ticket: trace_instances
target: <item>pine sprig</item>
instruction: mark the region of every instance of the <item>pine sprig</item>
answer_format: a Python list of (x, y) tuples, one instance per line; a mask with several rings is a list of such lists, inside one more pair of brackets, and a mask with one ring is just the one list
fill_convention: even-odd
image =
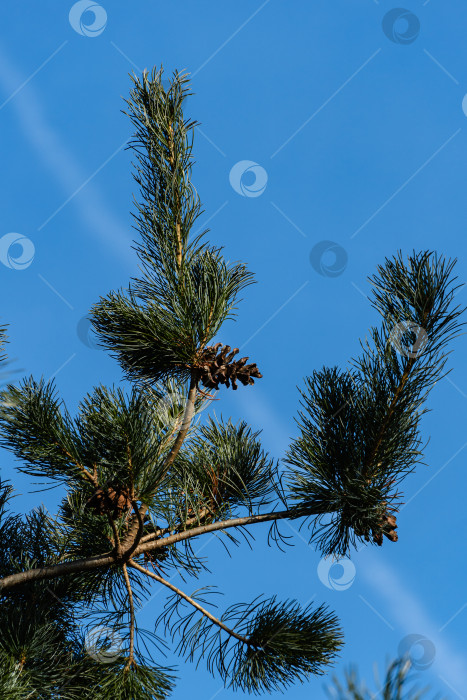
[(3, 351), (5, 346), (8, 341), (7, 340), (7, 333), (6, 335), (7, 326), (3, 325), (0, 325), (0, 359), (0, 363), (3, 363), (6, 359), (7, 357), (5, 353), (1, 351)]
[(46, 476), (52, 480), (62, 481), (66, 479), (75, 479), (79, 477), (90, 478), (83, 470), (76, 448), (76, 437), (70, 416), (58, 398), (53, 381), (47, 383), (42, 379), (38, 382), (31, 377), (21, 381), (18, 386), (10, 385), (0, 394), (0, 414), (1, 444), (26, 464), (17, 468), (30, 476)]
[(229, 516), (243, 506), (251, 512), (276, 500), (277, 467), (272, 460), (263, 449), (259, 440), (259, 432), (253, 432), (243, 420), (236, 426), (230, 421), (224, 423), (210, 418), (207, 423), (201, 426), (190, 443), (183, 459), (178, 460), (170, 478), (170, 484), (183, 483), (183, 500), (187, 513), (196, 516), (195, 520), (208, 517), (218, 519)]
[[(369, 279), (374, 286), (374, 305), (384, 318), (381, 329), (372, 329), (371, 341), (362, 342), (363, 353), (347, 371), (325, 368), (306, 379), (298, 422), (300, 433), (289, 449), (287, 461), (292, 468), (289, 477), (291, 498), (297, 505), (297, 513), (311, 517), (312, 538), (326, 555), (346, 556), (359, 541), (373, 541), (382, 545), (383, 533), (395, 542), (397, 535), (387, 524), (392, 522), (401, 500), (397, 487), (422, 458), (419, 424), (428, 391), (443, 375), (448, 354), (447, 345), (458, 332), (462, 324), (458, 320), (463, 310), (452, 303), (456, 289), (452, 273), (454, 264), (428, 251), (412, 254), (405, 262), (401, 253), (378, 268), (379, 275)], [(416, 343), (422, 333), (423, 343)], [(403, 344), (409, 340), (409, 349)]]
[[(257, 694), (277, 690), (284, 690), (298, 680), (302, 682), (311, 675), (324, 673), (327, 665), (331, 664), (342, 645), (342, 633), (335, 615), (329, 612), (325, 606), (314, 607), (310, 604), (303, 609), (295, 600), (277, 601), (275, 596), (269, 599), (259, 598), (248, 604), (236, 604), (227, 608), (219, 619), (220, 625), (228, 625), (240, 639), (227, 635), (223, 629), (193, 609), (185, 613), (186, 603), (176, 595), (168, 599), (164, 612), (156, 624), (163, 624), (172, 637), (180, 639), (176, 649), (180, 655), (192, 660), (205, 658), (208, 670), (213, 674), (218, 673), (233, 690)], [(198, 591), (191, 595), (192, 600), (206, 604), (206, 592)]]
[[(229, 685), (235, 690), (241, 690), (258, 694), (265, 691), (283, 690), (298, 680), (303, 681), (313, 674), (318, 675), (324, 673), (326, 666), (332, 663), (342, 644), (343, 637), (336, 616), (328, 611), (325, 606), (314, 607), (310, 604), (304, 609), (295, 601), (287, 601), (277, 604), (275, 596), (255, 607), (254, 616), (239, 626), (239, 630), (249, 638), (250, 643), (248, 647), (237, 645), (229, 671), (231, 678)], [(242, 618), (248, 608), (241, 612)], [(240, 611), (240, 605), (234, 609)]]
[(163, 70), (154, 70), (150, 73), (144, 72), (141, 80), (132, 76), (133, 84), (129, 100), (125, 100), (128, 108), (127, 113), (135, 129), (134, 136), (129, 145), (137, 156), (134, 177), (140, 189), (141, 202), (137, 206), (136, 223), (141, 235), (141, 243), (137, 245), (137, 250), (143, 263), (150, 272), (154, 266), (163, 267), (167, 262), (171, 269), (174, 258), (180, 269), (188, 244), (188, 240), (192, 227), (202, 210), (199, 198), (191, 182), (192, 154), (194, 131), (197, 121), (184, 118), (184, 103), (189, 95), (189, 82), (186, 74), (175, 72), (169, 88), (165, 88), (162, 80)]
[[(381, 700), (422, 700), (428, 691), (428, 686), (422, 689), (418, 688), (410, 659), (403, 657), (394, 660), (388, 665), (384, 679), (382, 684), (377, 678), (377, 693)], [(326, 692), (330, 700), (372, 700), (376, 697), (374, 693), (370, 691), (365, 683), (361, 681), (356, 667), (352, 667), (345, 673), (344, 686), (337, 677), (333, 677), (333, 686), (326, 686)], [(440, 700), (440, 695), (436, 696)]]
[(127, 292), (113, 292), (93, 307), (92, 322), (103, 346), (114, 354), (129, 379), (150, 382), (173, 378), (183, 381), (188, 380), (202, 350), (219, 331), (224, 321), (234, 315), (239, 292), (253, 281), (244, 264), (225, 262), (220, 250), (201, 241), (205, 233), (189, 238), (193, 226), (201, 211), (201, 205), (191, 181), (193, 139), (196, 122), (183, 118), (184, 102), (189, 93), (186, 75), (175, 73), (169, 89), (164, 88), (162, 70), (145, 73), (142, 80), (133, 77), (134, 87), (127, 102), (129, 115), (135, 128), (135, 135), (130, 145), (136, 155), (134, 178), (141, 189), (135, 221), (140, 237), (136, 249), (142, 264), (140, 278), (133, 280)]

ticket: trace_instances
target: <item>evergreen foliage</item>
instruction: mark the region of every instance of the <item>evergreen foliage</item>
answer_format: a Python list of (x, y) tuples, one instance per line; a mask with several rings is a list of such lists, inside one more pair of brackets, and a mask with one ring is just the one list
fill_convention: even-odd
[(354, 360), (350, 369), (324, 368), (306, 379), (305, 388), (301, 393), (304, 411), (300, 412), (300, 436), (290, 446), (288, 461), (292, 466), (291, 498), (300, 504), (302, 512), (321, 516), (312, 520), (313, 536), (325, 554), (348, 555), (350, 545), (378, 536), (385, 513), (397, 511), (399, 493), (394, 489), (420, 461), (422, 453), (419, 432), (420, 417), (426, 410), (423, 405), (430, 389), (443, 375), (447, 357), (446, 347), (461, 325), (458, 320), (461, 308), (452, 304), (457, 287), (453, 283), (453, 263), (429, 252), (412, 253), (405, 262), (401, 252), (392, 259), (387, 259), (370, 280), (373, 286), (373, 305), (382, 317), (381, 329), (371, 328), (369, 339), (362, 343), (362, 355)]
[(383, 682), (376, 678), (376, 693), (371, 692), (365, 683), (360, 680), (357, 669), (352, 667), (346, 672), (344, 685), (342, 685), (338, 678), (334, 677), (333, 686), (326, 689), (330, 700), (374, 700), (377, 696), (384, 700), (420, 700), (427, 697), (428, 688), (417, 689), (417, 680), (412, 668), (411, 660), (403, 657), (396, 659), (389, 664)]
[[(233, 689), (253, 693), (280, 689), (326, 671), (341, 647), (343, 636), (336, 616), (323, 605), (301, 607), (298, 601), (258, 598), (249, 603), (233, 603), (218, 617), (202, 589), (189, 595), (169, 582), (172, 571), (197, 579), (207, 566), (192, 548), (201, 536), (216, 531), (228, 550), (256, 523), (271, 522), (270, 541), (281, 546), (280, 520), (291, 519), (310, 526), (310, 537), (324, 555), (343, 556), (361, 542), (382, 544), (383, 536), (394, 542), (400, 483), (422, 458), (419, 425), (429, 390), (444, 374), (449, 344), (460, 328), (460, 308), (454, 305), (453, 263), (428, 250), (385, 260), (373, 278), (373, 304), (383, 319), (362, 344), (362, 354), (345, 369), (325, 367), (305, 379), (297, 433), (282, 464), (270, 457), (249, 425), (201, 415), (215, 397), (202, 389), (235, 390), (235, 376), (243, 385), (241, 391), (254, 391), (252, 377), (262, 378), (258, 368), (224, 344), (209, 345), (236, 311), (240, 292), (254, 280), (243, 263), (231, 263), (201, 235), (191, 233), (202, 207), (191, 181), (193, 135), (196, 123), (183, 115), (189, 80), (176, 71), (168, 88), (164, 87), (161, 70), (134, 79), (126, 110), (134, 129), (135, 179), (139, 188), (135, 218), (141, 276), (94, 304), (91, 317), (100, 342), (118, 361), (131, 389), (98, 386), (82, 400), (73, 418), (52, 383), (28, 377), (0, 392), (0, 444), (17, 456), (19, 471), (63, 489), (63, 500), (55, 516), (40, 507), (22, 517), (10, 510), (11, 484), (2, 481), (0, 492), (0, 629), (0, 696), (6, 698), (137, 700), (168, 697), (175, 683), (174, 670), (159, 663), (170, 640), (183, 657), (201, 662)], [(141, 628), (135, 615), (152, 593), (154, 582), (171, 592), (153, 630)]]

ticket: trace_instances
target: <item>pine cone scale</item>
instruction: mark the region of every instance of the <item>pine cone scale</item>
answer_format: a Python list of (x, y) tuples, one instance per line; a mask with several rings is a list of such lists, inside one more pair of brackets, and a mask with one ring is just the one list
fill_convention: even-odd
[(193, 371), (195, 376), (206, 388), (218, 390), (220, 384), (224, 384), (228, 389), (231, 385), (234, 391), (238, 388), (237, 381), (240, 381), (243, 386), (254, 385), (254, 378), (263, 378), (255, 362), (254, 363), (246, 364), (248, 357), (243, 357), (238, 360), (234, 360), (235, 355), (239, 352), (239, 348), (232, 348), (228, 345), (222, 346), (222, 343), (218, 343), (213, 346), (206, 347), (202, 352), (198, 360), (193, 367)]
[(92, 497), (87, 501), (85, 507), (97, 515), (111, 514), (114, 519), (120, 517), (123, 513), (131, 508), (131, 500), (129, 492), (126, 488), (118, 486), (110, 486), (106, 489), (100, 488), (96, 490)]

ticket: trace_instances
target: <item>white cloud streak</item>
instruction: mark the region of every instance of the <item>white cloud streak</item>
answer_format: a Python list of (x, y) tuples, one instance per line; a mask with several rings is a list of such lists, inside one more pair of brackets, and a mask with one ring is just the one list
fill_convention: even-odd
[(464, 691), (467, 687), (467, 662), (462, 652), (455, 650), (445, 634), (441, 634), (440, 630), (443, 621), (436, 622), (424, 606), (420, 598), (402, 582), (396, 570), (380, 560), (376, 562), (365, 556), (359, 568), (359, 574), (374, 590), (383, 600), (385, 604), (385, 615), (402, 629), (405, 635), (412, 634), (421, 634), (434, 643), (436, 650), (436, 655), (431, 670), (444, 680), (445, 678), (456, 689)]
[[(7, 96), (17, 90), (16, 94), (6, 106), (4, 110), (15, 110), (23, 136), (54, 179), (66, 198), (72, 193), (80, 189), (89, 176), (78, 162), (76, 157), (60, 135), (50, 124), (47, 117), (47, 110), (37, 92), (10, 60), (0, 45), (0, 90)], [(109, 254), (125, 260), (126, 264), (133, 257), (130, 249), (132, 236), (103, 200), (95, 184), (87, 184), (85, 190), (72, 201), (83, 224), (85, 234), (95, 234), (108, 245)], [(50, 205), (51, 213), (64, 202), (51, 199)], [(23, 90), (16, 89), (25, 82)], [(46, 227), (40, 235), (47, 235)]]

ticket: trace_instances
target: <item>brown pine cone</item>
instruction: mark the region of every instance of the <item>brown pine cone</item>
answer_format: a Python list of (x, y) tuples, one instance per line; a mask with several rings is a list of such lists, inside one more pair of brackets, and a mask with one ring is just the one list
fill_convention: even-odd
[(131, 499), (128, 491), (125, 487), (115, 486), (110, 486), (105, 489), (99, 488), (87, 502), (85, 507), (91, 510), (95, 515), (101, 515), (110, 514), (114, 519), (119, 517), (126, 511), (130, 509), (131, 505)]
[(382, 532), (378, 532), (380, 533), (374, 534), (373, 539), (374, 542), (380, 546), (382, 546), (383, 542), (383, 537)]
[(383, 535), (387, 537), (390, 541), (394, 542), (398, 541), (398, 536), (395, 531), (397, 527), (396, 517), (385, 512), (382, 516), (380, 523), (380, 529), (373, 533), (373, 541), (380, 546), (382, 545), (383, 541)]
[(218, 390), (220, 384), (225, 384), (228, 389), (231, 385), (234, 390), (238, 389), (236, 381), (240, 381), (245, 386), (251, 384), (255, 384), (253, 378), (261, 378), (262, 375), (257, 367), (256, 363), (246, 364), (248, 357), (244, 357), (234, 361), (233, 358), (239, 352), (239, 348), (235, 348), (231, 351), (230, 345), (222, 346), (222, 342), (215, 345), (205, 348), (193, 368), (198, 378), (206, 388)]

